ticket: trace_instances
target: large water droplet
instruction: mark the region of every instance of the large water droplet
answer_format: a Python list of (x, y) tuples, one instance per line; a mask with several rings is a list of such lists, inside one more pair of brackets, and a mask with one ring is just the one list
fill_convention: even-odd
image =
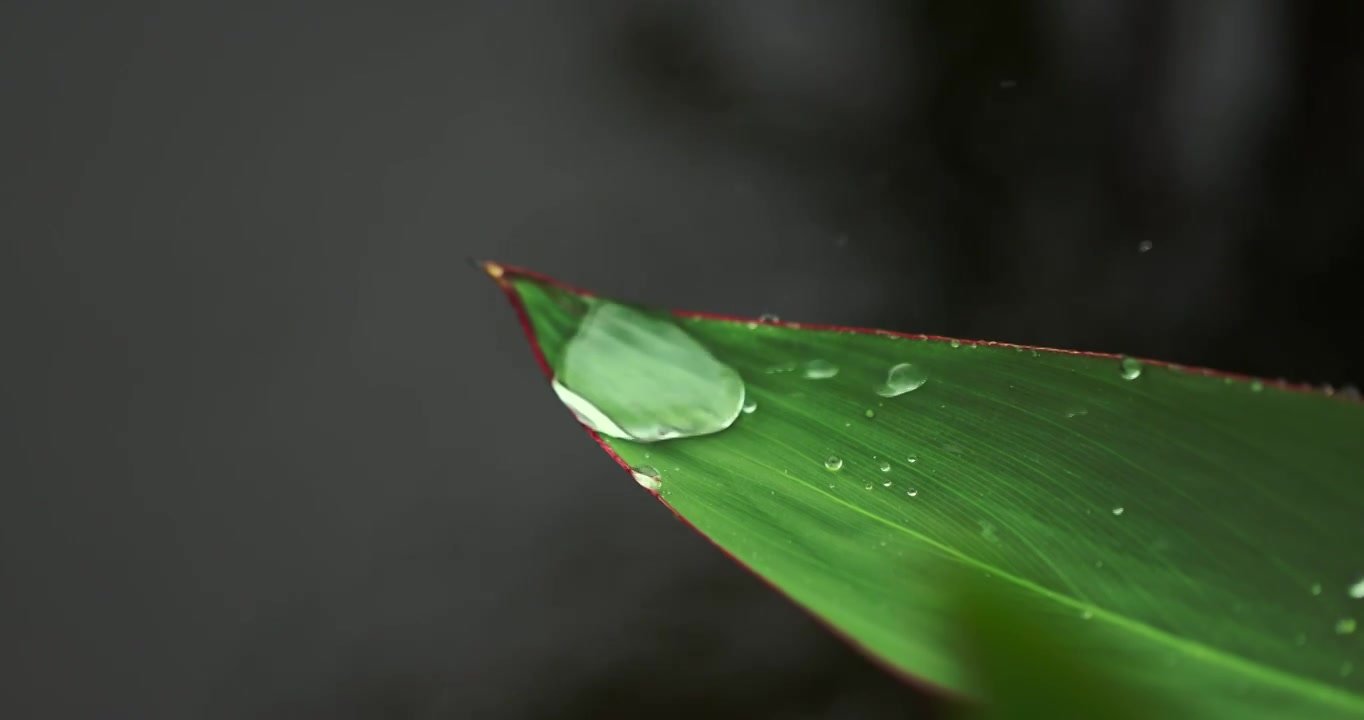
[(1364, 578), (1361, 578), (1346, 591), (1349, 597), (1356, 599), (1364, 599)]
[(616, 303), (596, 301), (567, 345), (551, 387), (582, 423), (607, 436), (646, 442), (711, 434), (726, 429), (738, 418), (745, 399), (745, 386), (737, 371), (716, 359), (708, 350), (667, 317)]
[(841, 469), (843, 465), (843, 460), (839, 457), (835, 455), (831, 455), (826, 458), (824, 465), (829, 471), (837, 471)]
[(916, 390), (925, 384), (928, 378), (928, 374), (926, 370), (911, 363), (901, 363), (894, 366), (888, 371), (885, 383), (876, 389), (877, 394), (886, 397), (893, 397)]
[(819, 359), (815, 359), (805, 362), (803, 369), (803, 377), (810, 379), (827, 379), (836, 376), (839, 372), (839, 368), (834, 364), (825, 360)]
[(657, 491), (662, 485), (661, 476), (658, 470), (651, 466), (639, 466), (632, 469), (632, 473), (636, 481), (643, 487), (652, 491)]
[(745, 414), (750, 414), (757, 410), (757, 402), (751, 398), (747, 398), (742, 407), (742, 412)]
[(1347, 617), (1336, 621), (1335, 628), (1336, 633), (1343, 635), (1353, 634), (1357, 627), (1356, 619)]
[(1121, 377), (1125, 380), (1135, 380), (1142, 374), (1143, 366), (1139, 359), (1128, 357), (1123, 357), (1120, 363), (1120, 367)]

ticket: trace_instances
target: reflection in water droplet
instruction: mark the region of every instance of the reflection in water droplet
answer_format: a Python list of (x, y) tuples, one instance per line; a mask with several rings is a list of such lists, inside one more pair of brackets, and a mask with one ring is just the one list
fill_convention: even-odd
[(911, 497), (916, 497), (918, 493), (917, 489), (911, 488), (907, 489), (906, 494)]
[(1113, 515), (1118, 516), (1124, 514), (1124, 508), (1120, 506), (1116, 507), (1112, 510)]
[(598, 300), (592, 305), (565, 348), (551, 385), (561, 400), (582, 423), (606, 436), (648, 442), (712, 434), (730, 427), (739, 415), (745, 396), (744, 382), (735, 370), (716, 359), (709, 351), (667, 317), (628, 306)]
[(660, 473), (656, 468), (646, 465), (632, 468), (632, 474), (635, 480), (643, 487), (652, 491), (657, 491), (662, 485)]
[(1123, 357), (1120, 363), (1120, 367), (1121, 377), (1125, 380), (1135, 380), (1142, 374), (1143, 366), (1140, 360), (1129, 357)]
[(755, 400), (749, 398), (745, 400), (741, 411), (745, 414), (752, 414), (757, 408), (757, 404)]
[(877, 394), (886, 397), (895, 397), (916, 390), (925, 384), (928, 378), (928, 372), (922, 368), (910, 363), (901, 363), (894, 366), (889, 370), (884, 384), (876, 389)]
[(1337, 621), (1335, 625), (1335, 630), (1338, 634), (1347, 635), (1354, 633), (1357, 627), (1356, 619), (1347, 617)]
[(867, 409), (864, 414), (868, 419), (874, 419), (876, 412), (872, 409)]
[(829, 471), (837, 471), (841, 469), (843, 465), (843, 460), (839, 457), (835, 455), (831, 455), (826, 458), (824, 465)]
[(1364, 578), (1361, 578), (1348, 589), (1347, 593), (1351, 598), (1358, 599), (1364, 599)]
[(1311, 594), (1315, 596), (1321, 594), (1323, 589), (1321, 583), (1313, 583), (1309, 589)]
[(906, 457), (907, 462), (911, 463), (916, 463), (918, 460), (918, 456), (915, 454), (911, 454)]
[(804, 363), (803, 376), (808, 379), (827, 379), (836, 376), (839, 372), (839, 368), (834, 364), (822, 359), (814, 359)]
[(879, 462), (879, 467), (882, 472), (889, 472), (891, 469), (891, 464), (887, 461), (883, 460)]

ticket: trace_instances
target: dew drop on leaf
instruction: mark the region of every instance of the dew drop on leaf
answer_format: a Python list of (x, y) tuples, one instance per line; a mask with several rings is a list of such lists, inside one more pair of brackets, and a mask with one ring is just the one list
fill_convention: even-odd
[(1129, 357), (1123, 357), (1120, 363), (1120, 369), (1121, 377), (1125, 380), (1135, 380), (1142, 374), (1143, 366), (1140, 360)]
[(1124, 508), (1120, 506), (1113, 508), (1112, 513), (1116, 516), (1121, 516), (1124, 512)]
[(868, 419), (874, 419), (876, 412), (872, 409), (867, 409), (864, 414)]
[(839, 372), (839, 368), (832, 363), (821, 359), (816, 359), (805, 362), (803, 369), (803, 376), (808, 379), (827, 379), (836, 376)]
[(709, 351), (668, 317), (615, 303), (600, 301), (591, 307), (566, 345), (560, 367), (551, 384), (559, 398), (583, 424), (604, 435), (643, 442), (709, 435), (729, 428), (740, 414), (746, 390), (739, 373), (713, 356)]
[(1321, 594), (1323, 589), (1321, 583), (1313, 583), (1310, 587), (1310, 591), (1312, 595), (1316, 596)]
[(870, 491), (874, 488), (874, 484), (870, 482), (869, 482), (864, 485), (865, 489)]
[(915, 454), (911, 454), (906, 457), (907, 462), (911, 463), (916, 463), (918, 460), (918, 456)]
[(917, 489), (911, 488), (906, 491), (907, 495), (911, 497), (916, 497), (918, 493)]
[(883, 460), (879, 462), (879, 467), (882, 472), (889, 472), (891, 469), (891, 464), (887, 461)]
[(955, 339), (951, 339), (949, 345), (953, 348), (958, 348), (961, 346), (961, 342)]
[(1361, 578), (1349, 588), (1347, 592), (1350, 597), (1356, 599), (1364, 599), (1364, 578)]
[(657, 491), (662, 486), (661, 477), (659, 471), (654, 467), (645, 465), (636, 467), (631, 470), (633, 477), (641, 486), (653, 491)]
[(928, 373), (922, 368), (911, 363), (901, 363), (894, 366), (889, 370), (884, 384), (876, 389), (877, 394), (886, 397), (895, 397), (916, 390), (924, 385), (928, 378)]
[(742, 407), (742, 412), (745, 414), (751, 414), (757, 409), (757, 405), (756, 401), (750, 398), (747, 398)]
[(843, 460), (839, 457), (835, 455), (830, 455), (825, 460), (824, 464), (827, 469), (831, 471), (837, 471), (841, 469), (843, 465)]
[(1253, 380), (1250, 385), (1251, 392), (1260, 392), (1263, 390), (1264, 386), (1263, 382), (1259, 380)]

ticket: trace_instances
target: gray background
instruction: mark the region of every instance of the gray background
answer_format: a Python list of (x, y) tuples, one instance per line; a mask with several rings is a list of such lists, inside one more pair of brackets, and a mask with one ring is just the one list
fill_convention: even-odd
[(706, 2), (525, 0), (474, 4), (0, 2), (0, 196), (5, 342), (0, 484), (0, 715), (7, 718), (900, 717), (930, 712), (932, 702), (890, 680), (672, 519), (586, 438), (548, 392), (501, 293), (464, 263), (469, 255), (525, 265), (616, 296), (677, 307), (1136, 354), (1319, 383), (1361, 379), (1359, 298), (1364, 95), (1358, 2)]

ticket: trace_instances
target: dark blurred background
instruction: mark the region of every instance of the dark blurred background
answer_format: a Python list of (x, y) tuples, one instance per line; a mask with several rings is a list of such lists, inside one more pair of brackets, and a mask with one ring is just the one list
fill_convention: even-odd
[(1359, 280), (1364, 232), (1364, 4), (1344, 0), (803, 2), (614, 0), (409, 3), (8, 2), (0, 2), (0, 233), (4, 325), (0, 525), (0, 716), (7, 718), (573, 718), (628, 717), (865, 718), (931, 716), (936, 703), (892, 681), (672, 519), (587, 439), (549, 393), (499, 291), (463, 262), (468, 255), (524, 265), (615, 296), (674, 307), (1125, 353), (1335, 386), (1361, 380)]

